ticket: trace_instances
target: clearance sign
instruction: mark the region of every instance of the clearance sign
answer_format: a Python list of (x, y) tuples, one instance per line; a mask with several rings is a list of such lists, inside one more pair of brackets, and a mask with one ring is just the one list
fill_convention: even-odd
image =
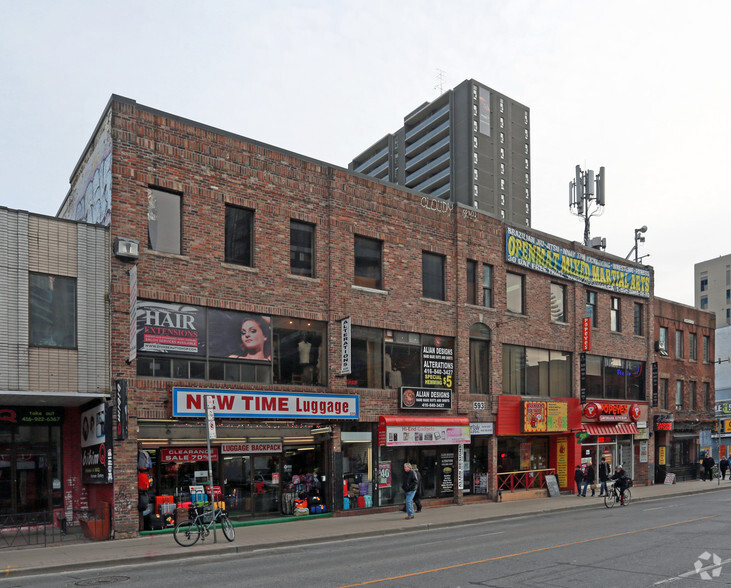
[(525, 232), (506, 226), (506, 261), (537, 271), (570, 280), (581, 282), (590, 286), (606, 289), (616, 292), (650, 298), (650, 271), (623, 265), (585, 255), (543, 240)]

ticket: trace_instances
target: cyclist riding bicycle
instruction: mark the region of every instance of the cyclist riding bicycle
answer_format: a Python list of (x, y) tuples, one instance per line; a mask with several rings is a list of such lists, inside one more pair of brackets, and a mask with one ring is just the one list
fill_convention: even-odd
[(620, 494), (620, 503), (624, 504), (625, 495), (625, 491), (629, 486), (630, 480), (627, 476), (626, 473), (621, 465), (617, 465), (614, 476), (613, 474), (610, 479), (615, 481), (615, 487), (619, 490)]

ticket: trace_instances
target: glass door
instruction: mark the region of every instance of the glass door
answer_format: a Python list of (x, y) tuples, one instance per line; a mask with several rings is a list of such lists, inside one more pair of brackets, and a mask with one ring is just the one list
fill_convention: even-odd
[(224, 457), (223, 466), (224, 472), (223, 476), (224, 480), (224, 487), (223, 491), (225, 499), (227, 512), (229, 516), (246, 515), (252, 514), (252, 487), (251, 478), (252, 474), (251, 461), (250, 456), (234, 456), (230, 457)]

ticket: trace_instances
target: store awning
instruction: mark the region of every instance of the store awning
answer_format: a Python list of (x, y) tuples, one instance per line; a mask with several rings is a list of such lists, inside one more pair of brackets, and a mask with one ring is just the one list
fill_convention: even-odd
[(590, 423), (582, 423), (582, 428), (592, 436), (625, 435), (632, 435), (640, 433), (634, 423), (604, 423), (600, 424)]
[(454, 417), (400, 416), (391, 416), (383, 415), (379, 417), (379, 425), (392, 426), (469, 426), (470, 422), (468, 417)]

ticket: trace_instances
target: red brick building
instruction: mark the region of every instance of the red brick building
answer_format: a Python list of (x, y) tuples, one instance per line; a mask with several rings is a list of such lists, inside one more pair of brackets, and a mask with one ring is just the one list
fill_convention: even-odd
[[(151, 456), (152, 491), (184, 501), (209, 485), (204, 396), (213, 396), (216, 438), (212, 440), (212, 477), (233, 516), (289, 514), (294, 493), (319, 491), (330, 511), (400, 506), (402, 463), (413, 461), (422, 473), (424, 499), (456, 501), (516, 491), (545, 493), (545, 474), (555, 474), (562, 490), (571, 490), (574, 465), (606, 454), (623, 461), (639, 484), (653, 479), (655, 452), (648, 425), (653, 419), (651, 366), (654, 360), (652, 269), (553, 236), (518, 230), (472, 208), (436, 200), (317, 161), (113, 96), (72, 178), (72, 187), (59, 215), (108, 223), (116, 251), (111, 263), (111, 375), (127, 392), (128, 436), (115, 442), (115, 530), (122, 535), (135, 533), (142, 524), (137, 506), (140, 449)], [(86, 178), (101, 177), (91, 192)]]

